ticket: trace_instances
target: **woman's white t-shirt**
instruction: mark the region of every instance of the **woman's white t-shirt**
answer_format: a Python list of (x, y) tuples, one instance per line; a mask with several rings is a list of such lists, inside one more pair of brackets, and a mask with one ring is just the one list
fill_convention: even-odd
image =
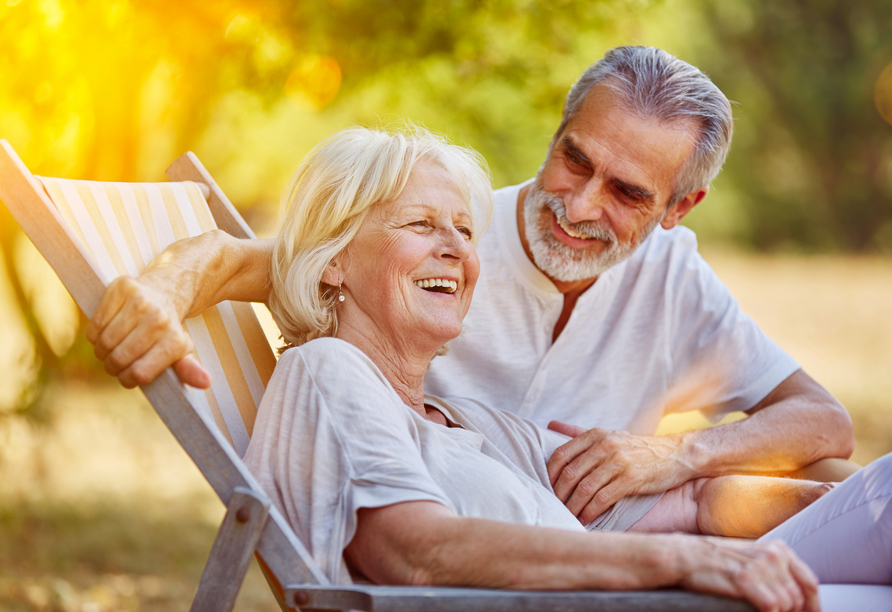
[[(326, 575), (337, 583), (351, 582), (342, 554), (355, 533), (357, 510), (411, 501), (434, 501), (447, 507), (460, 516), (492, 519), (514, 523), (583, 531), (586, 530), (553, 494), (545, 467), (546, 459), (567, 437), (538, 427), (514, 415), (493, 410), (469, 400), (445, 402), (432, 397), (425, 399), (460, 427), (446, 427), (429, 421), (405, 405), (372, 361), (356, 347), (338, 339), (324, 338), (284, 351), (261, 403), (245, 461)], [(589, 528), (624, 529), (651, 508), (660, 495), (631, 497), (597, 519)]]

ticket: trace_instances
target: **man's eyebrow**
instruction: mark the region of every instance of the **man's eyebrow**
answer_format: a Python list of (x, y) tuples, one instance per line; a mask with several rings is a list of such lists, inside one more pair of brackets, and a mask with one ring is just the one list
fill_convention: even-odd
[(655, 201), (655, 194), (652, 192), (640, 186), (629, 183), (613, 177), (610, 181), (613, 185), (625, 194), (643, 203), (653, 204)]
[[(617, 178), (611, 178), (610, 182), (625, 194), (640, 202), (647, 204), (654, 204), (656, 195), (652, 192), (638, 185), (632, 184)], [(561, 147), (568, 151), (572, 155), (578, 158), (584, 163), (591, 167), (594, 166), (588, 157), (572, 140), (569, 136), (564, 136), (560, 142)]]
[(568, 151), (572, 155), (580, 160), (591, 167), (592, 163), (588, 157), (568, 136), (564, 136), (560, 142), (561, 147)]

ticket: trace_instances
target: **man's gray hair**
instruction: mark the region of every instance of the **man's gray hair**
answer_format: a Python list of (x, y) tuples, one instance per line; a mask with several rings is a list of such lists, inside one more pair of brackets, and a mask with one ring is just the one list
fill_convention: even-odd
[(588, 68), (570, 90), (565, 102), (562, 122), (554, 139), (560, 136), (571, 118), (579, 111), (588, 92), (595, 86), (602, 83), (612, 89), (627, 110), (643, 118), (653, 118), (665, 122), (692, 120), (700, 125), (695, 150), (676, 178), (670, 206), (676, 203), (687, 194), (709, 184), (719, 172), (727, 155), (733, 131), (731, 107), (727, 98), (711, 80), (698, 69), (660, 49), (640, 46), (622, 46), (608, 51), (603, 58)]

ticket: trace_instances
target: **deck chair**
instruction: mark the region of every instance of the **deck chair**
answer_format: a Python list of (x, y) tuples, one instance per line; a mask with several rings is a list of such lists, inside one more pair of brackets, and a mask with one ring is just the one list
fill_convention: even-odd
[[(643, 592), (530, 592), (478, 589), (332, 585), (242, 462), (263, 391), (276, 361), (249, 304), (223, 303), (186, 322), (200, 360), (213, 376), (213, 386), (205, 392), (182, 385), (171, 369), (142, 389), (155, 410), (207, 479), (227, 509), (193, 600), (192, 611), (230, 611), (254, 553), (282, 610), (352, 610), (404, 612), (489, 612), (708, 611), (753, 610), (744, 602), (671, 590)], [(122, 274), (135, 276), (171, 242), (218, 228), (243, 239), (255, 236), (192, 152), (179, 157), (166, 171), (171, 183), (106, 183), (33, 176), (8, 143), (0, 139), (0, 199), (59, 276), (83, 313), (91, 317), (110, 281)]]

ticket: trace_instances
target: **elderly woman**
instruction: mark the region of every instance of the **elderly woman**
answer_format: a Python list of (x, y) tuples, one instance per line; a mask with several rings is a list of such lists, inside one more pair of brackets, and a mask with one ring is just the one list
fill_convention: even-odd
[[(762, 610), (818, 610), (816, 572), (823, 581), (888, 583), (892, 573), (891, 461), (871, 465), (774, 531), (795, 547), (805, 542), (806, 564), (777, 540), (754, 542), (680, 535), (641, 535), (622, 531), (733, 532), (747, 507), (743, 502), (747, 490), (768, 488), (778, 493), (757, 530), (764, 531), (826, 491), (821, 485), (745, 477), (702, 479), (660, 495), (627, 498), (586, 527), (554, 496), (545, 465), (550, 453), (568, 438), (465, 398), (437, 398), (424, 395), (422, 380), (429, 361), (460, 333), (479, 271), (474, 242), (487, 223), (490, 187), (478, 156), (422, 132), (406, 135), (356, 129), (342, 132), (317, 148), (302, 164), (289, 189), (273, 265), (272, 310), (287, 344), (262, 402), (246, 461), (329, 577), (340, 583), (359, 577), (380, 583), (469, 585), (534, 589), (637, 589), (672, 585), (748, 599)], [(864, 541), (860, 568), (838, 562), (851, 541)]]

